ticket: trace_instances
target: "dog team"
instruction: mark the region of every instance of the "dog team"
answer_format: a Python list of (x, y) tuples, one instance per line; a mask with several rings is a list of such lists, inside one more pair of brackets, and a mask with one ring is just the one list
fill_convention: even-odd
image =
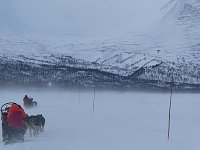
[[(9, 102), (2, 105), (1, 110), (2, 130), (2, 132), (3, 142), (7, 143), (14, 142), (18, 142), (16, 141), (23, 142), (24, 140), (24, 136), (27, 130), (29, 130), (30, 134), (30, 136), (37, 136), (39, 132), (43, 132), (44, 130), (45, 123), (45, 119), (42, 114), (34, 115), (30, 115), (26, 114), (23, 108), (18, 104), (14, 102)], [(26, 94), (24, 98), (28, 98)], [(25, 100), (23, 98), (23, 100), (25, 104)]]
[(45, 119), (42, 114), (38, 114), (40, 115), (33, 115), (29, 116), (27, 115), (25, 119), (25, 124), (27, 125), (26, 129), (29, 129), (30, 135), (31, 136), (37, 136), (39, 132), (43, 132), (44, 131)]

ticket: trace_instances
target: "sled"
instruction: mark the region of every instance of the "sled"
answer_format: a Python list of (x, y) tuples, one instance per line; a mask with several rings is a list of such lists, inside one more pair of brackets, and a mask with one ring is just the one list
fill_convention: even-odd
[(8, 108), (13, 104), (15, 103), (13, 102), (9, 102), (4, 104), (1, 106), (1, 115), (4, 113), (8, 113)]
[(36, 107), (38, 105), (36, 101), (32, 101), (31, 103), (25, 103), (24, 101), (24, 106), (25, 108), (29, 108)]
[(20, 129), (10, 128), (9, 131), (10, 129), (9, 133), (10, 132), (8, 137), (3, 140), (3, 142), (6, 146), (6, 144), (16, 143), (20, 143), (24, 142), (24, 134), (22, 130)]
[(10, 143), (23, 142), (24, 140), (24, 131), (22, 129), (12, 128), (8, 127), (7, 123), (2, 120), (7, 116), (9, 107), (13, 104), (15, 103), (13, 102), (9, 102), (4, 104), (1, 107), (1, 113), (2, 127), (2, 131), (3, 143), (6, 144)]

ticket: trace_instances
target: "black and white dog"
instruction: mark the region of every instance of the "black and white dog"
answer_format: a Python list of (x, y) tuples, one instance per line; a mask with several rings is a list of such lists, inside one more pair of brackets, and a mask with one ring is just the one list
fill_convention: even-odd
[(45, 119), (41, 113), (40, 115), (38, 115), (36, 116), (38, 120), (40, 128), (40, 131), (43, 132), (44, 130), (45, 123)]
[(38, 115), (34, 115), (28, 116), (26, 120), (27, 122), (30, 134), (30, 136), (37, 136), (40, 130), (40, 132), (43, 132), (44, 131), (45, 119), (42, 114)]

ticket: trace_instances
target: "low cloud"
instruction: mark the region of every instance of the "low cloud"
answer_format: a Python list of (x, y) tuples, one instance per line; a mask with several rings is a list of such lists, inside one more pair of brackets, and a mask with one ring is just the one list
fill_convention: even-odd
[(6, 29), (16, 31), (20, 31), (39, 32), (43, 31), (50, 32), (93, 32), (102, 31), (106, 32), (108, 31), (131, 30), (135, 30), (140, 28), (144, 28), (151, 25), (155, 21), (158, 14), (159, 10), (166, 0), (156, 0), (152, 1), (140, 0), (95, 0), (97, 1), (91, 0), (19, 0), (0, 0), (0, 25), (2, 29)]

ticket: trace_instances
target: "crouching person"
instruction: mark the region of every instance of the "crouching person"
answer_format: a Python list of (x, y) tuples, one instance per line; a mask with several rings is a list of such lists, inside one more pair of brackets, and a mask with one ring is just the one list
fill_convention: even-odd
[(15, 103), (13, 103), (9, 109), (7, 117), (8, 133), (8, 140), (12, 140), (13, 139), (23, 142), (24, 138), (24, 134), (26, 133), (26, 126), (24, 122), (25, 118), (26, 118), (26, 114), (21, 106)]

